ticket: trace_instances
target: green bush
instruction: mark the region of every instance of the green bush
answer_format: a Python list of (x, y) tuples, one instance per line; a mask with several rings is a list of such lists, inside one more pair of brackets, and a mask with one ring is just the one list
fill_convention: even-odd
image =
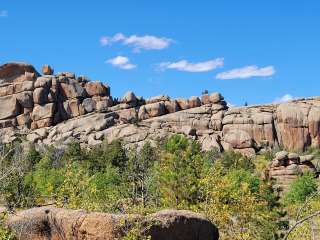
[(224, 152), (218, 160), (222, 164), (223, 168), (227, 171), (230, 169), (242, 169), (252, 171), (254, 170), (255, 166), (251, 158), (245, 156), (240, 153), (235, 152), (231, 151), (226, 151), (228, 152)]
[(285, 194), (284, 199), (284, 203), (287, 204), (300, 203), (304, 202), (309, 195), (313, 193), (317, 190), (317, 182), (316, 182), (314, 174), (310, 173), (309, 174), (305, 174), (301, 176), (291, 184), (287, 193)]

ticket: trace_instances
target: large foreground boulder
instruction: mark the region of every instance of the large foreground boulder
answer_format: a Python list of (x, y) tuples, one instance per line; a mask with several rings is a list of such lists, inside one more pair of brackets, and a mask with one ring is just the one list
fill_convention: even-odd
[(29, 240), (43, 240), (47, 239), (58, 240), (70, 239), (103, 240), (113, 240), (118, 239), (125, 235), (132, 227), (137, 227), (141, 228), (141, 232), (151, 237), (152, 240), (219, 240), (219, 234), (217, 228), (209, 221), (197, 214), (188, 211), (166, 210), (144, 217), (137, 215), (120, 215), (101, 213), (90, 213), (80, 210), (72, 210), (60, 209), (52, 207), (42, 207), (22, 211), (15, 215), (10, 216), (8, 222), (9, 227), (14, 230), (20, 239)]

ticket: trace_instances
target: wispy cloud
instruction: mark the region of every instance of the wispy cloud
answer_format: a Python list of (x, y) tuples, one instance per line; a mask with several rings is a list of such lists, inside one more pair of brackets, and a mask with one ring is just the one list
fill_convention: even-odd
[(160, 70), (164, 71), (168, 69), (174, 69), (179, 71), (194, 72), (206, 72), (210, 71), (219, 67), (223, 67), (224, 63), (224, 59), (222, 58), (216, 58), (218, 59), (214, 59), (202, 62), (194, 63), (188, 62), (187, 60), (183, 60), (176, 62), (165, 62), (161, 63), (158, 65)]
[(130, 70), (136, 68), (137, 66), (131, 63), (130, 62), (129, 58), (128, 58), (124, 56), (118, 56), (116, 57), (108, 60), (104, 63), (110, 64), (121, 69), (128, 70)]
[(173, 40), (168, 38), (162, 37), (158, 37), (150, 35), (140, 36), (134, 35), (128, 36), (128, 37), (121, 33), (117, 33), (117, 34), (111, 37), (107, 36), (104, 36), (100, 38), (100, 42), (101, 46), (106, 46), (116, 42), (120, 42), (124, 45), (132, 46), (134, 49), (134, 51), (138, 52), (142, 49), (149, 50), (161, 50), (169, 47), (172, 42), (173, 44)]
[(250, 66), (248, 66), (241, 68), (235, 69), (217, 74), (216, 77), (218, 79), (222, 79), (226, 80), (231, 79), (244, 79), (254, 77), (266, 77), (271, 76), (275, 74), (275, 70), (273, 66), (269, 66), (261, 68), (258, 67), (254, 65)]
[(8, 11), (4, 10), (0, 10), (0, 17), (8, 17)]
[(294, 98), (293, 96), (289, 94), (286, 94), (281, 97), (277, 98), (272, 102), (275, 103), (283, 103), (293, 100)]

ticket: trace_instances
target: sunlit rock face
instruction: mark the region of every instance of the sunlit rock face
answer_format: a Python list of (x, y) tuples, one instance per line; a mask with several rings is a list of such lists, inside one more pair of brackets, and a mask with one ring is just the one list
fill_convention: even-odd
[(54, 74), (53, 68), (45, 64), (42, 69), (43, 75), (39, 74), (32, 65), (21, 63), (10, 63), (0, 66), (0, 137), (2, 142), (10, 142), (23, 135), (30, 141), (40, 144), (65, 144), (72, 141), (78, 141), (83, 145), (89, 146), (99, 144), (104, 140), (110, 142), (116, 139), (122, 139), (127, 146), (140, 146), (147, 141), (153, 143), (172, 134), (183, 134), (189, 138), (197, 140), (201, 145), (203, 150), (216, 149), (220, 151), (233, 149), (247, 155), (251, 156), (264, 149), (271, 149), (279, 146), (289, 150), (301, 151), (310, 146), (320, 146), (320, 97), (295, 100), (288, 103), (229, 108), (221, 93), (204, 94), (200, 97), (193, 96), (188, 99), (172, 99), (167, 96), (157, 96), (146, 100), (129, 91), (122, 98), (112, 98), (109, 85), (96, 81), (91, 81), (86, 77), (76, 75), (70, 72), (65, 72)]
[(35, 240), (52, 239), (56, 240), (75, 239), (98, 240), (113, 240), (120, 239), (134, 226), (134, 222), (138, 222), (137, 226), (140, 226), (142, 235), (148, 236), (155, 240), (219, 240), (219, 235), (218, 230), (210, 221), (199, 215), (189, 211), (179, 210), (165, 210), (146, 216), (118, 214), (96, 213), (91, 213), (81, 210), (70, 210), (51, 207), (40, 207), (19, 212), (8, 217), (8, 226), (19, 234), (20, 239), (31, 240)]
[(288, 191), (290, 184), (296, 180), (300, 176), (307, 173), (311, 173), (316, 175), (316, 168), (312, 162), (314, 155), (303, 155), (299, 156), (298, 154), (294, 153), (289, 153), (286, 151), (281, 151), (277, 152), (275, 157), (271, 163), (268, 167), (266, 171), (266, 176), (268, 179), (275, 180), (275, 187), (278, 191), (282, 193)]

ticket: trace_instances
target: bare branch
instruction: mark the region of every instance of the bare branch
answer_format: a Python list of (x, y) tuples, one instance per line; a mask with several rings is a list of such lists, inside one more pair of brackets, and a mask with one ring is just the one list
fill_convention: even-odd
[(308, 220), (319, 215), (320, 215), (320, 211), (317, 211), (312, 214), (298, 221), (289, 229), (287, 233), (283, 239), (283, 240), (287, 240), (291, 232), (298, 226)]

